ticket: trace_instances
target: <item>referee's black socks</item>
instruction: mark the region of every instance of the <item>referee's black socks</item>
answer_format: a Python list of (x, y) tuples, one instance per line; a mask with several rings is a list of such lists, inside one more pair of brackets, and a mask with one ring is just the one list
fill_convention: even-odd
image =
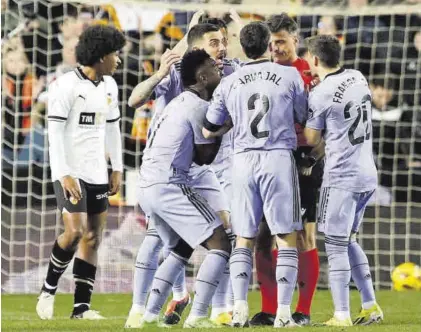
[(73, 271), (76, 288), (75, 287), (74, 300), (74, 307), (73, 314), (77, 315), (89, 309), (90, 307), (91, 297), (94, 285), (96, 272), (97, 267), (79, 258), (75, 258), (73, 267)]
[(75, 252), (73, 251), (67, 251), (59, 247), (57, 240), (56, 240), (53, 247), (50, 258), (47, 275), (46, 279), (42, 288), (42, 290), (51, 294), (55, 296), (59, 279), (66, 269), (73, 257)]

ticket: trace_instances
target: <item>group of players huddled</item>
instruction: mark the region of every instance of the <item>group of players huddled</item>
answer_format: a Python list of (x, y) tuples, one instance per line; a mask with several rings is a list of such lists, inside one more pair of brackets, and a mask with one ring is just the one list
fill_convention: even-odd
[[(159, 71), (136, 86), (128, 102), (130, 106), (140, 106), (155, 95), (155, 111), (144, 152), (137, 191), (137, 199), (148, 220), (148, 229), (136, 259), (133, 290), (133, 302), (125, 327), (130, 328), (178, 324), (184, 309), (192, 302), (192, 308), (183, 325), (189, 328), (204, 328), (224, 325), (238, 327), (262, 325), (290, 327), (310, 324), (310, 309), (319, 274), (319, 261), (315, 240), (316, 224), (325, 237), (325, 247), (329, 264), (329, 280), (335, 311), (333, 317), (323, 324), (333, 326), (366, 325), (383, 320), (383, 314), (376, 301), (367, 257), (355, 238), (366, 206), (377, 185), (377, 173), (372, 154), (371, 121), (371, 97), (367, 82), (360, 71), (342, 68), (339, 63), (341, 48), (338, 40), (331, 36), (317, 36), (306, 39), (307, 61), (297, 56), (298, 26), (287, 14), (274, 15), (264, 22), (253, 22), (244, 26), (234, 11), (231, 16), (241, 29), (239, 37), (247, 62), (227, 58), (228, 33), (224, 22), (215, 18), (202, 19), (200, 10), (193, 17), (185, 38), (162, 55)], [(64, 230), (53, 246), (46, 278), (35, 309), (42, 320), (53, 318), (55, 295), (59, 279), (76, 253), (73, 270), (76, 285), (72, 318), (85, 319), (104, 319), (98, 312), (90, 309), (91, 295), (95, 280), (98, 249), (107, 215), (108, 196), (119, 191), (123, 169), (117, 86), (112, 76), (120, 62), (118, 53), (125, 43), (125, 37), (112, 26), (91, 26), (81, 35), (76, 51), (79, 67), (56, 80), (49, 86), (48, 127), (51, 168), (58, 208), (62, 215)], [(197, 245), (209, 250), (196, 276), (194, 300), (188, 293), (185, 280), (185, 267)], [(249, 320), (247, 296), (253, 265), (253, 252), (262, 298), (262, 311)], [(351, 275), (361, 295), (361, 312), (353, 323), (350, 316), (349, 289)], [(299, 293), (298, 305), (292, 315), (290, 309), (293, 293), (297, 284)], [(158, 316), (172, 289), (173, 294), (162, 319)], [(112, 173), (108, 175), (106, 154), (111, 161)], [(166, 259), (158, 265), (161, 249)], [(209, 305), (213, 309), (208, 319)]]

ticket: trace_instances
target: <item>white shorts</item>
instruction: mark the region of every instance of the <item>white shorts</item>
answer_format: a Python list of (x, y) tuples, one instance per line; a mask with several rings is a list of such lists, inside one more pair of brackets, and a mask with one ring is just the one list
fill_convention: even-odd
[(207, 166), (197, 167), (199, 166), (193, 166), (189, 173), (189, 178), (188, 185), (192, 188), (204, 198), (209, 204), (213, 210), (217, 212), (222, 211), (230, 211), (229, 201), (215, 173), (211, 167)]
[(298, 181), (298, 173), (292, 153), (287, 150), (260, 151), (256, 150), (234, 155), (233, 169), (242, 171), (233, 172), (232, 181), (234, 194), (232, 200), (232, 226), (234, 233), (238, 236), (248, 238), (255, 238), (258, 232), (258, 227), (264, 213), (272, 235), (281, 234), (288, 234), (294, 231), (302, 229), (302, 222), (300, 214), (300, 197)]
[(186, 185), (168, 184), (158, 184), (147, 187), (137, 187), (137, 193), (138, 203), (149, 219), (154, 222), (152, 224), (166, 247), (173, 248), (181, 238), (193, 248), (201, 244), (211, 236), (216, 228), (222, 225), (222, 222), (204, 198), (190, 187)]
[(368, 202), (373, 194), (375, 190), (359, 193), (352, 192), (343, 189), (328, 187), (322, 187), (320, 191), (318, 214), (317, 220), (318, 226), (318, 230), (326, 235), (333, 236), (349, 237), (353, 233), (357, 233), (362, 222), (364, 213)]

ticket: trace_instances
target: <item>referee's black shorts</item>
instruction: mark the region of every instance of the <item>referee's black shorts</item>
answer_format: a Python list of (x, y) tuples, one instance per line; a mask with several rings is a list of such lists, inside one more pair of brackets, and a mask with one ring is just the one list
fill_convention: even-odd
[[(319, 161), (313, 168), (310, 176), (299, 175), (300, 196), (301, 202), (301, 213), (303, 222), (315, 222), (316, 220), (317, 203), (319, 194), (319, 190), (322, 182), (323, 172), (324, 167), (323, 162)], [(299, 147), (294, 154), (296, 161), (297, 167), (299, 164), (300, 158), (302, 158), (309, 153), (313, 149), (310, 147)]]
[(75, 179), (79, 183), (82, 195), (82, 199), (80, 201), (72, 203), (70, 199), (65, 199), (63, 188), (59, 180), (55, 181), (53, 185), (56, 198), (57, 202), (57, 207), (61, 212), (66, 211), (70, 213), (77, 213), (98, 214), (103, 212), (108, 209), (108, 192), (109, 188), (108, 184), (91, 184), (79, 179)]

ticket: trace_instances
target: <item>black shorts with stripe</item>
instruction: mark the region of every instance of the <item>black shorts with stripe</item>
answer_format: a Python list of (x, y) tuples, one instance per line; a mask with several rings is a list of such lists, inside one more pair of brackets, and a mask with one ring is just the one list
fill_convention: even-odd
[[(312, 172), (310, 176), (306, 176), (301, 174), (299, 176), (300, 196), (301, 202), (301, 212), (302, 218), (304, 222), (316, 222), (317, 213), (317, 203), (319, 195), (319, 191), (322, 181), (324, 164), (320, 161), (313, 167)], [(312, 149), (312, 147), (299, 147), (294, 154), (296, 161), (297, 165), (299, 165), (300, 159), (307, 155)]]
[(79, 213), (98, 214), (103, 212), (108, 209), (108, 192), (109, 188), (108, 184), (91, 184), (79, 179), (75, 179), (78, 181), (81, 191), (82, 195), (82, 199), (76, 202), (72, 202), (70, 199), (66, 199), (64, 195), (64, 190), (59, 180), (55, 181), (53, 185), (56, 198), (57, 202), (57, 207), (61, 212), (66, 211), (70, 213)]

